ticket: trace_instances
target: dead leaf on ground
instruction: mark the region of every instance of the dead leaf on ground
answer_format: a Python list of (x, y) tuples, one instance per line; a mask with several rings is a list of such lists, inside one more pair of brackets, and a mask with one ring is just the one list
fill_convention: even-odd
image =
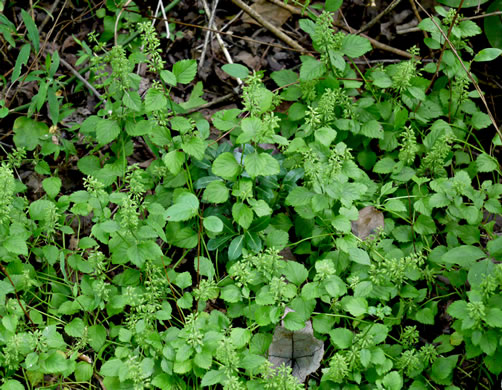
[[(292, 368), (292, 373), (301, 383), (305, 382), (307, 376), (316, 371), (319, 367), (324, 354), (324, 343), (313, 335), (312, 321), (308, 320), (303, 329), (296, 331), (287, 330), (284, 326), (277, 326), (274, 331), (273, 340), (269, 347), (268, 354), (268, 360), (272, 363), (274, 368), (277, 368), (283, 364)], [(286, 308), (285, 315), (293, 310)]]
[(23, 172), (20, 175), (21, 181), (27, 186), (30, 191), (36, 194), (41, 194), (43, 190), (42, 184), (43, 176), (35, 172), (28, 170)]
[(285, 260), (289, 260), (296, 261), (296, 258), (289, 247), (284, 247), (279, 253), (280, 256)]
[[(269, 2), (266, 0), (259, 0), (250, 7), (259, 14), (265, 19), (269, 22), (278, 27), (282, 26), (291, 16), (291, 13), (287, 10), (281, 7)], [(244, 14), (241, 20), (245, 23), (260, 25), (257, 21), (248, 15)]]
[(369, 235), (376, 234), (379, 228), (384, 228), (384, 220), (383, 213), (379, 211), (373, 206), (367, 206), (359, 211), (359, 218), (355, 221), (352, 222), (352, 233), (354, 234), (362, 240), (365, 240)]
[(253, 69), (260, 69), (264, 64), (265, 66), (266, 62), (261, 60), (262, 59), (258, 56), (252, 55), (252, 54), (246, 51), (240, 51), (234, 58), (234, 60), (242, 63), (246, 65), (248, 68)]

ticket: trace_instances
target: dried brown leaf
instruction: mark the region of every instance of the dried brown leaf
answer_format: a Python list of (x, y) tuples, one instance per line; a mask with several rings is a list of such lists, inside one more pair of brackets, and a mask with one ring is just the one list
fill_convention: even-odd
[[(268, 359), (273, 365), (276, 368), (283, 364), (292, 368), (292, 373), (301, 383), (305, 382), (307, 376), (316, 371), (319, 367), (324, 354), (324, 342), (313, 336), (313, 330), (311, 321), (310, 320), (305, 323), (305, 327), (297, 331), (292, 331), (287, 329), (283, 326), (277, 326), (274, 332), (273, 339), (268, 351)], [(284, 315), (293, 310), (286, 308)]]
[[(250, 7), (255, 11), (260, 14), (263, 18), (277, 27), (281, 27), (291, 16), (291, 13), (287, 10), (281, 7), (271, 3), (266, 0), (259, 0)], [(243, 22), (246, 23), (261, 25), (258, 22), (248, 15), (244, 14), (242, 18)]]
[(365, 240), (369, 236), (373, 234), (377, 233), (379, 228), (384, 228), (384, 217), (382, 212), (378, 211), (375, 207), (371, 206), (367, 206), (359, 211), (359, 218), (355, 221), (352, 222), (352, 233), (354, 234), (362, 240)]

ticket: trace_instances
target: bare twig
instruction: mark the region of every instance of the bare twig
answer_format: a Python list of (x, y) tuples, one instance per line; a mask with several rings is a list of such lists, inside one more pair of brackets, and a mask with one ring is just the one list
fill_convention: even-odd
[[(160, 10), (161, 12), (163, 17), (162, 21), (164, 22), (166, 30), (166, 38), (168, 39), (170, 38), (170, 34), (168, 21), (165, 8), (162, 0), (158, 0), (157, 7), (154, 14), (154, 18), (151, 19), (151, 26), (153, 27), (155, 23), (157, 17), (159, 13)], [(137, 74), (139, 75), (142, 68), (141, 69), (141, 64), (138, 64), (137, 69)], [(145, 45), (144, 42), (141, 47), (141, 50), (143, 50)]]
[[(171, 18), (168, 21), (175, 24), (183, 26), (191, 27), (214, 32), (218, 33), (221, 35), (228, 35), (234, 37), (232, 38), (241, 39), (245, 41), (252, 42), (260, 45), (264, 45), (278, 48), (284, 50), (301, 52), (302, 53), (314, 53), (303, 48), (299, 49), (278, 44), (270, 43), (257, 40), (243, 36), (237, 35), (231, 32), (226, 32), (212, 28), (207, 27), (185, 22)], [(125, 41), (128, 43), (132, 40), (138, 35), (134, 34)], [(140, 14), (140, 12), (136, 10), (132, 9), (128, 9), (129, 12)], [(169, 6), (165, 7), (166, 12), (169, 10), (172, 3)], [(163, 18), (157, 17), (156, 20), (166, 20)], [(177, 3), (181, 0), (174, 0), (173, 3)], [(229, 25), (233, 20), (226, 24)]]
[(231, 32), (224, 32), (220, 30), (215, 29), (197, 25), (183, 22), (174, 19), (170, 19), (170, 22), (184, 26), (202, 29), (203, 30), (207, 30), (215, 32), (219, 34), (228, 35), (234, 38), (239, 39), (261, 45), (264, 45), (278, 48), (283, 50), (294, 51), (304, 53), (314, 53), (303, 49), (299, 50), (294, 48), (285, 46), (278, 44), (270, 43), (254, 39), (247, 37), (234, 34)]
[[(417, 0), (415, 0), (417, 4), (422, 10), (431, 20), (438, 29), (441, 34), (445, 40), (445, 44), (442, 52), (443, 54), (446, 43), (448, 44), (472, 83), (474, 86), (487, 111), (488, 115), (500, 138), (502, 141), (502, 133), (499, 128), (483, 94), (483, 93), (478, 84), (470, 72), (465, 66), (463, 62), (456, 49), (447, 36), (429, 13), (423, 7)], [(460, 10), (463, 4), (463, 0), (460, 3), (460, 4), (456, 14), (458, 15), (458, 10)], [(433, 78), (428, 89), (431, 87), (434, 77)], [(452, 27), (455, 23), (454, 19), (451, 25)], [(451, 27), (448, 32), (449, 34), (451, 31)], [(439, 63), (437, 68), (439, 69)], [(435, 77), (438, 71), (437, 69)]]
[[(224, 30), (225, 30), (238, 19), (242, 16), (243, 12), (241, 9), (235, 16), (218, 30), (213, 31), (213, 29), (207, 28), (209, 29), (205, 29), (205, 31), (217, 32), (220, 34), (228, 34), (232, 36), (233, 37), (238, 37), (231, 33), (225, 33)], [(196, 50), (203, 48), (204, 44), (199, 44), (196, 48)], [(214, 40), (214, 36), (211, 36), (211, 42), (213, 38)]]
[(61, 64), (65, 67), (79, 80), (89, 89), (93, 92), (96, 97), (102, 101), (106, 101), (105, 100), (101, 94), (83, 77), (66, 61), (62, 58), (60, 58), (60, 60)]
[(302, 52), (306, 52), (308, 51), (275, 26), (266, 20), (258, 13), (246, 4), (241, 0), (232, 0), (232, 2), (240, 8), (264, 27), (271, 32), (277, 37), (286, 43), (290, 46)]
[(410, 0), (410, 4), (414, 13), (416, 17), (419, 22), (419, 24), (422, 20), (422, 19), (415, 4), (414, 0)]
[[(214, 24), (214, 18), (215, 16), (218, 3), (218, 0), (213, 0), (213, 8), (211, 12), (207, 12), (209, 11), (209, 7), (206, 1), (205, 0), (201, 0), (208, 16), (209, 18), (208, 27), (212, 28)], [(212, 34), (212, 32), (210, 31), (206, 31), (205, 40), (204, 38), (204, 43), (200, 59), (199, 60), (199, 67), (202, 68), (204, 63), (206, 53), (209, 43), (209, 39)]]
[[(229, 64), (233, 64), (234, 63), (232, 58), (226, 47), (224, 42), (219, 33), (215, 33), (216, 38), (224, 55), (226, 59)], [(205, 0), (202, 0), (203, 5), (205, 10), (208, 15), (211, 15), (208, 4)], [(243, 84), (241, 79), (237, 78), (237, 82), (239, 86)], [(215, 0), (215, 7), (217, 3), (217, 0)], [(215, 12), (216, 8), (216, 6), (214, 10)], [(214, 22), (214, 17), (213, 19), (213, 24)], [(215, 26), (210, 26), (210, 28)]]
[[(412, 58), (411, 54), (407, 52), (393, 47), (388, 45), (383, 44), (376, 40), (364, 34), (359, 34), (359, 35), (368, 39), (374, 47), (383, 50), (391, 52), (397, 55), (402, 56), (406, 58)], [(334, 26), (340, 27), (344, 29), (350, 33), (355, 34), (356, 30), (351, 27), (348, 23), (342, 11), (343, 10), (339, 10), (339, 14), (344, 22), (344, 25), (338, 22), (334, 22)]]
[(365, 31), (366, 31), (372, 27), (384, 16), (389, 13), (399, 4), (401, 0), (393, 0), (385, 9), (376, 16), (369, 22), (358, 30), (355, 34), (359, 34)]
[[(422, 19), (415, 4), (414, 0), (409, 0), (411, 6), (414, 14), (418, 21), (419, 24), (422, 20)], [(425, 38), (428, 38), (428, 33), (425, 31), (423, 31), (423, 34)]]
[(101, 377), (95, 372), (93, 374), (94, 377), (98, 382), (99, 383), (102, 390), (107, 390), (105, 385)]
[[(374, 64), (393, 63), (398, 63), (402, 61), (402, 59), (376, 59), (374, 60), (369, 60), (365, 61), (359, 60), (353, 60), (352, 62), (359, 65), (366, 64)], [(433, 60), (431, 59), (422, 59), (421, 61), (422, 63), (426, 63), (433, 62)]]
[[(82, 20), (86, 15), (91, 14), (97, 9), (103, 6), (103, 4), (108, 0), (100, 0), (91, 7), (90, 5), (86, 10), (86, 11), (80, 14), (73, 18), (58, 23), (59, 15), (50, 31), (57, 27), (57, 31), (55, 37), (51, 40), (54, 42), (58, 42), (59, 37), (64, 31), (68, 26), (73, 25), (78, 22)], [(65, 5), (63, 5), (63, 9), (64, 9), (68, 0), (65, 0)]]
[(502, 15), (502, 11), (497, 11), (493, 12), (480, 15), (478, 15), (470, 17), (465, 17), (461, 19), (461, 21), (466, 20), (471, 20), (483, 18), (493, 16)]
[(31, 16), (34, 21), (36, 20), (35, 16), (34, 11), (33, 1), (31, 0), (29, 0), (29, 1)]
[(396, 33), (399, 35), (416, 32), (418, 32), (422, 30), (418, 27), (412, 27), (410, 28), (400, 29), (396, 29)]
[[(158, 3), (157, 8), (155, 12), (155, 16), (157, 16), (160, 8), (163, 18), (165, 19), (164, 22), (166, 30), (166, 38), (169, 39), (170, 37), (170, 32), (166, 14), (166, 11), (164, 6), (162, 0), (159, 0)], [(152, 25), (154, 24), (154, 20), (152, 20)]]
[(241, 9), (230, 21), (228, 21), (225, 25), (221, 26), (223, 27), (219, 30), (221, 34), (224, 30), (225, 30), (238, 19), (242, 16), (243, 12)]

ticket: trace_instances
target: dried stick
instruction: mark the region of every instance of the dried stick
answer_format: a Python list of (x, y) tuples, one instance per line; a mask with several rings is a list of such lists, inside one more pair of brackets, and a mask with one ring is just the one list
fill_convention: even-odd
[(66, 61), (62, 58), (60, 58), (60, 60), (61, 64), (65, 67), (79, 80), (89, 89), (91, 90), (96, 97), (102, 101), (104, 101), (105, 100), (101, 94), (83, 77)]
[(101, 377), (95, 372), (93, 374), (94, 377), (98, 382), (99, 383), (102, 390), (107, 390)]
[(355, 34), (359, 34), (365, 31), (366, 31), (372, 27), (384, 16), (389, 13), (399, 4), (401, 0), (393, 0), (385, 9), (376, 16), (369, 22), (358, 30)]
[[(237, 37), (232, 33), (228, 33), (224, 32), (226, 29), (238, 19), (240, 18), (244, 11), (240, 10), (233, 18), (220, 28), (220, 29), (216, 31), (221, 34), (228, 34), (232, 36), (233, 37)], [(200, 49), (205, 45), (203, 44), (199, 44), (196, 48), (196, 49)], [(214, 29), (205, 28), (205, 31), (217, 32), (212, 30), (214, 30)], [(211, 39), (211, 40), (214, 39), (214, 35)]]
[(502, 15), (502, 11), (496, 11), (494, 12), (489, 13), (473, 16), (469, 17), (465, 17), (461, 19), (461, 21), (466, 20), (471, 20), (488, 17), (493, 16)]
[[(166, 38), (168, 39), (170, 38), (170, 34), (169, 27), (166, 14), (166, 11), (162, 0), (158, 0), (157, 9), (156, 7), (155, 16), (159, 15), (158, 14), (160, 8), (160, 10), (164, 19), (164, 21), (166, 29)], [(155, 21), (156, 20), (152, 20), (152, 27)]]
[(422, 19), (415, 4), (414, 0), (410, 0), (410, 3), (413, 11), (416, 17), (419, 22), (419, 24), (422, 20)]
[(418, 27), (412, 27), (410, 28), (400, 29), (396, 29), (396, 33), (399, 35), (407, 34), (409, 33), (418, 32), (422, 30)]
[(227, 29), (229, 26), (239, 18), (240, 18), (243, 13), (243, 11), (241, 10), (229, 21), (224, 25), (223, 26), (219, 31), (220, 31), (220, 33)]
[[(204, 30), (216, 32), (220, 34), (230, 35), (234, 38), (240, 39), (262, 45), (270, 46), (278, 48), (284, 50), (295, 51), (303, 53), (314, 53), (302, 48), (298, 49), (278, 44), (270, 43), (257, 40), (253, 39), (243, 36), (237, 35), (231, 32), (226, 32), (212, 28), (207, 27), (185, 22), (180, 21), (173, 18), (169, 18), (168, 21), (175, 24), (199, 29)], [(165, 7), (166, 12), (172, 8), (173, 3), (179, 4), (180, 0), (174, 0), (169, 6)], [(128, 43), (135, 38), (140, 34), (135, 33), (124, 42)], [(128, 9), (129, 12), (140, 14), (140, 12), (136, 10), (132, 9)], [(164, 18), (156, 17), (152, 17), (152, 19), (161, 20), (165, 20)], [(235, 18), (228, 22), (225, 26), (229, 25), (233, 22)], [(243, 11), (240, 11), (238, 15)]]
[[(409, 0), (413, 11), (419, 23), (423, 20), (422, 19), (415, 4), (414, 0)], [(425, 38), (428, 38), (428, 33), (425, 31), (423, 31), (423, 34)]]
[[(213, 27), (214, 22), (214, 18), (215, 16), (218, 3), (218, 0), (214, 0), (212, 12), (208, 13), (209, 8), (207, 3), (205, 0), (201, 0), (203, 4), (205, 10), (208, 15), (209, 19), (208, 25), (209, 27)], [(200, 59), (199, 60), (199, 66), (201, 69), (204, 63), (206, 53), (209, 43), (209, 39), (212, 33), (212, 32), (208, 30), (205, 36), (204, 43)]]
[(240, 8), (264, 27), (271, 32), (277, 37), (292, 47), (304, 53), (308, 51), (300, 45), (283, 32), (266, 20), (258, 13), (246, 4), (241, 0), (232, 0), (232, 2)]
[[(224, 55), (226, 59), (229, 64), (233, 64), (234, 63), (232, 58), (226, 47), (224, 42), (221, 37), (221, 36), (218, 32), (216, 33), (215, 33), (217, 40)], [(202, 0), (203, 5), (206, 13), (209, 15), (211, 15), (210, 10), (209, 12), (209, 7), (206, 1)], [(241, 79), (237, 78), (237, 82), (239, 86), (243, 84)], [(211, 24), (209, 27), (212, 28)], [(214, 19), (213, 22), (214, 24)]]

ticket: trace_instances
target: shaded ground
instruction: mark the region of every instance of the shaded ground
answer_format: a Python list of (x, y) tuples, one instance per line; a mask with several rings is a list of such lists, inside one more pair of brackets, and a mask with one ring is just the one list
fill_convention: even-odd
[[(264, 22), (253, 19), (242, 9), (246, 4), (238, 6), (227, 0), (218, 1), (214, 18), (210, 20), (204, 10), (204, 1), (173, 1), (167, 6), (166, 15), (170, 22), (170, 38), (166, 39), (166, 28), (160, 11), (155, 24), (162, 37), (162, 54), (168, 70), (177, 60), (191, 58), (199, 59), (198, 81), (202, 81), (204, 86), (204, 99), (209, 102), (206, 108), (198, 109), (207, 119), (214, 111), (240, 103), (239, 87), (235, 80), (222, 71), (221, 67), (231, 61), (243, 64), (252, 69), (265, 71), (265, 75), (284, 68), (293, 69), (299, 66), (300, 49), (306, 55), (313, 49), (309, 37), (300, 27), (303, 10), (290, 2), (286, 5), (279, 0), (259, 0), (248, 7), (288, 37), (289, 43), (277, 37), (270, 29), (263, 26)], [(89, 34), (95, 32), (108, 48), (113, 45), (115, 29), (119, 43), (138, 42), (127, 31), (143, 17), (153, 19), (158, 2), (143, 0), (131, 3), (124, 9), (116, 8), (113, 1), (102, 2), (58, 1), (53, 3), (43, 2), (31, 11), (28, 3), (20, 2), (6, 4), (3, 14), (26, 39), (30, 37), (22, 20), (21, 9), (28, 10), (34, 17), (40, 33), (40, 52), (38, 57), (31, 56), (22, 70), (20, 82), (4, 83), (0, 95), (6, 102), (6, 106), (22, 115), (26, 115), (27, 105), (40, 88), (37, 82), (24, 79), (27, 72), (43, 68), (45, 54), (58, 51), (62, 62), (55, 76), (64, 82), (60, 91), (64, 96), (64, 102), (75, 108), (73, 114), (63, 120), (59, 129), (63, 137), (68, 136), (65, 130), (98, 110), (99, 99), (73, 76), (78, 70), (84, 79), (89, 77), (85, 63), (78, 62), (83, 52), (79, 41), (86, 42)], [(433, 52), (423, 43), (424, 33), (415, 28), (420, 19), (427, 17), (424, 11), (416, 8), (414, 1), (367, 1), (357, 0), (344, 3), (340, 11), (336, 12), (335, 25), (348, 30), (363, 29), (365, 34), (373, 39), (374, 50), (365, 57), (356, 61), (362, 72), (381, 63), (392, 63), (403, 59), (407, 49), (414, 45), (419, 46), (423, 62), (437, 60), (440, 51)], [(502, 63), (500, 59), (486, 63), (474, 63), (473, 67), (497, 123), (501, 121), (497, 107), (501, 104), (502, 76), (497, 70)], [(0, 36), (3, 77), (9, 82), (22, 45), (16, 40), (17, 47), (10, 46), (4, 36)], [(17, 115), (10, 115), (1, 121), (0, 141), (7, 151), (12, 146), (11, 127)], [(489, 147), (495, 131), (492, 127), (476, 135), (484, 145)], [(473, 49), (478, 50), (489, 46), (484, 33), (472, 40)], [(139, 162), (147, 160), (152, 156), (136, 144), (134, 158)], [(193, 85), (173, 90), (174, 98), (186, 99)], [(488, 2), (477, 13), (477, 7), (464, 9), (464, 17), (475, 16), (486, 10)], [(40, 111), (39, 118), (49, 123), (47, 104)], [(434, 2), (422, 2), (426, 12), (434, 14)], [(71, 190), (73, 180), (81, 182), (78, 172), (73, 179), (69, 174), (66, 189)], [(74, 159), (64, 165), (68, 172), (76, 172)], [(153, 76), (143, 70), (141, 76), (150, 83)], [(312, 8), (322, 9), (322, 3), (313, 3)], [(385, 14), (375, 23), (371, 23), (381, 12)], [(115, 15), (120, 13), (120, 23), (115, 24)], [(474, 20), (483, 28), (482, 18)], [(216, 30), (221, 32), (221, 40), (217, 39)], [(211, 3), (206, 5), (211, 11), (215, 5)], [(269, 77), (264, 80), (274, 87)], [(287, 104), (281, 108), (287, 110)]]
[[(163, 54), (168, 68), (179, 59), (204, 57), (203, 65), (199, 67), (198, 79), (204, 82), (205, 99), (213, 104), (213, 108), (234, 102), (239, 94), (235, 92), (236, 82), (221, 70), (221, 66), (229, 62), (212, 30), (222, 31), (221, 37), (232, 61), (243, 64), (254, 70), (263, 70), (268, 74), (273, 71), (297, 66), (299, 62), (299, 53), (230, 1), (219, 1), (211, 30), (201, 2), (191, 1), (180, 1), (165, 14), (171, 22), (171, 38), (162, 40)], [(57, 1), (53, 3), (41, 3), (33, 11), (41, 37), (41, 53), (38, 59), (30, 58), (27, 63), (31, 70), (41, 67), (46, 53), (57, 50), (66, 64), (60, 66), (57, 76), (72, 76), (72, 70), (81, 70), (84, 66), (76, 65), (81, 49), (76, 40), (85, 41), (90, 32), (97, 32), (108, 47), (113, 45), (114, 21), (112, 0), (107, 2), (107, 7), (101, 2), (81, 2)], [(364, 33), (386, 47), (376, 49), (358, 62), (363, 69), (381, 62), (388, 63), (403, 59), (394, 49), (405, 51), (413, 45), (419, 45), (424, 61), (430, 61), (433, 54), (423, 43), (424, 34), (416, 29), (418, 18), (426, 18), (424, 12), (412, 8), (410, 1), (394, 1), (397, 5)], [(260, 0), (252, 5), (252, 9), (290, 37), (292, 41), (308, 51), (312, 50), (309, 37), (299, 26), (302, 10), (289, 2), (286, 9), (266, 0)], [(355, 29), (362, 28), (388, 7), (390, 2), (355, 0), (344, 4), (336, 16), (336, 25)], [(490, 108), (498, 123), (497, 105), (501, 98), (502, 76), (496, 70), (501, 63), (500, 61), (476, 64), (474, 71), (479, 78), (480, 85), (486, 93)], [(1, 95), (5, 97), (7, 107), (24, 112), (18, 108), (29, 102), (39, 87), (33, 81), (13, 84), (5, 83)], [(119, 28), (119, 42), (123, 43), (125, 36), (120, 35), (125, 30), (120, 28), (132, 25), (142, 16), (151, 17), (155, 12), (157, 1), (137, 1), (138, 7), (130, 4), (121, 15)], [(94, 106), (97, 102), (86, 89), (76, 88), (73, 82), (64, 89), (65, 101), (70, 103), (84, 116), (95, 110)], [(3, 76), (9, 81), (20, 49), (10, 47), (5, 39), (1, 39), (2, 64)], [(12, 6), (6, 6), (4, 14), (22, 34), (24, 28), (20, 13), (21, 8), (28, 9), (30, 5), (17, 2)], [(489, 46), (483, 34), (474, 40), (474, 50)], [(158, 32), (165, 36), (165, 25), (160, 19), (156, 24)], [(428, 1), (422, 4), (428, 12), (434, 13), (434, 4)], [(466, 17), (477, 14), (475, 6), (462, 12)], [(184, 99), (185, 91), (177, 90), (176, 95)], [(9, 143), (5, 134), (0, 139)], [(478, 23), (482, 26), (481, 19), (476, 19)], [(205, 43), (207, 33), (210, 39)], [(8, 129), (8, 123), (2, 126)]]

